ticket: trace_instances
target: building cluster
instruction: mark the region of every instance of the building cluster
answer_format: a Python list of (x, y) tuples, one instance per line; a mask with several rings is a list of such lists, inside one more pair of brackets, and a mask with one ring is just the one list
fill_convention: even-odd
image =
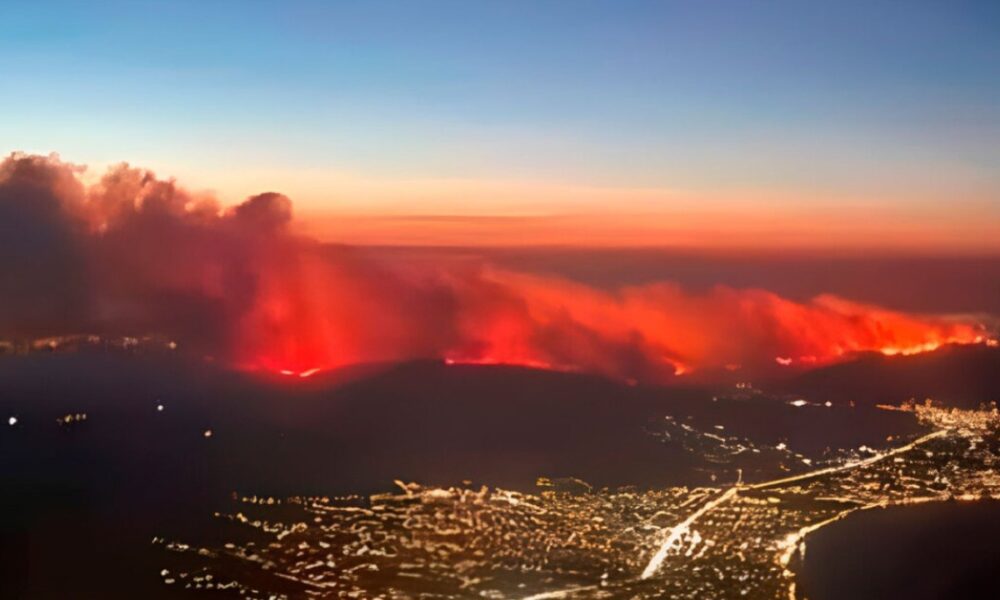
[(140, 337), (87, 334), (75, 334), (40, 338), (0, 339), (0, 355), (25, 355), (41, 353), (102, 352), (150, 353), (176, 350), (178, 346), (176, 341), (161, 336), (149, 335)]
[[(365, 497), (234, 498), (233, 510), (215, 514), (220, 527), (233, 542), (201, 545), (158, 539), (170, 564), (164, 571), (163, 582), (191, 590), (237, 589), (245, 597), (446, 598), (732, 598), (787, 598), (795, 594), (795, 566), (801, 558), (810, 532), (858, 511), (874, 507), (1000, 496), (999, 418), (995, 406), (976, 411), (951, 410), (928, 404), (902, 406), (933, 428), (930, 432), (885, 450), (862, 449), (771, 479), (740, 480), (722, 487), (675, 487), (651, 491), (594, 489), (577, 480), (540, 480), (537, 494), (486, 488), (430, 488), (398, 482), (398, 492)], [(741, 445), (719, 435), (669, 420), (660, 435), (691, 447), (693, 451), (752, 456), (756, 461), (795, 461), (795, 455), (783, 449)]]

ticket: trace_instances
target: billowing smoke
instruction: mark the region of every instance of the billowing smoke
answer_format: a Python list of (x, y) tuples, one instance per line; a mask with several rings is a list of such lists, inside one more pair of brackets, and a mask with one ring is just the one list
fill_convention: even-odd
[(301, 373), (355, 363), (432, 357), (459, 362), (496, 362), (595, 372), (625, 379), (660, 381), (688, 372), (771, 364), (825, 364), (857, 351), (916, 352), (952, 342), (970, 343), (984, 336), (982, 327), (971, 321), (902, 314), (825, 295), (801, 304), (762, 290), (739, 290), (721, 286), (696, 295), (668, 282), (604, 291), (563, 280), (473, 264), (438, 264), (374, 261), (347, 247), (325, 245), (290, 232), (291, 201), (280, 193), (262, 193), (229, 210), (142, 170), (123, 165), (111, 168), (96, 185), (81, 183), (81, 169), (55, 158), (13, 154), (0, 164), (0, 337), (26, 337), (72, 333), (155, 333), (177, 339), (186, 347), (239, 368)]

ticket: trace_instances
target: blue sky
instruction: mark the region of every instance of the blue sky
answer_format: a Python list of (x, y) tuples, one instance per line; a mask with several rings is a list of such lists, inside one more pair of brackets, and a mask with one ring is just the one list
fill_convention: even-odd
[[(773, 194), (787, 203), (848, 202), (926, 207), (943, 202), (967, 203), (976, 212), (1000, 198), (1000, 4), (993, 2), (172, 2), (7, 2), (0, 4), (0, 140), (5, 151), (59, 152), (70, 161), (98, 165), (127, 160), (217, 191), (223, 198), (242, 195), (252, 184), (293, 191), (311, 208), (383, 206), (427, 202), (437, 210), (495, 211), (525, 195), (557, 212), (561, 200), (544, 201), (546, 186), (680, 190), (703, 197)], [(466, 203), (434, 204), (429, 183), (417, 197), (407, 197), (405, 182), (463, 181), (461, 191), (441, 191)], [(540, 186), (538, 193), (502, 192), (505, 182)], [(483, 203), (477, 206), (475, 182), (484, 182)]]

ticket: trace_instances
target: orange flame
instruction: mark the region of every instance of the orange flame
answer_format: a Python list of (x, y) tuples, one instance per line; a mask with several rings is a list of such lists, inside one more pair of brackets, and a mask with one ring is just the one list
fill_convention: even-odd
[(606, 292), (568, 281), (500, 270), (409, 272), (409, 279), (381, 272), (374, 280), (369, 273), (320, 262), (307, 266), (295, 278), (277, 277), (244, 323), (242, 347), (251, 351), (244, 362), (267, 370), (283, 370), (306, 378), (321, 369), (368, 361), (438, 358), (449, 364), (509, 364), (549, 370), (593, 372), (625, 380), (656, 382), (703, 370), (764, 367), (768, 364), (795, 367), (829, 364), (861, 351), (877, 351), (889, 355), (930, 351), (947, 344), (983, 343), (985, 329), (975, 322), (907, 314), (824, 295), (801, 304), (760, 289), (738, 290), (721, 286), (703, 294), (691, 294), (668, 282)]
[(559, 279), (453, 263), (449, 266), (365, 261), (350, 249), (326, 246), (291, 233), (292, 201), (269, 191), (224, 211), (212, 199), (185, 192), (173, 182), (125, 165), (113, 166), (98, 183), (87, 187), (79, 178), (80, 170), (55, 158), (15, 154), (0, 162), (0, 208), (16, 232), (3, 270), (17, 292), (5, 293), (0, 328), (4, 335), (44, 335), (51, 328), (119, 330), (129, 328), (156, 331), (233, 364), (298, 379), (312, 377), (321, 370), (356, 363), (432, 358), (454, 362), (497, 363), (597, 373), (632, 382), (662, 381), (690, 373), (737, 368), (746, 370), (826, 364), (863, 350), (893, 355), (930, 351), (946, 344), (984, 342), (985, 329), (972, 320), (906, 314), (825, 295), (800, 303), (763, 290), (719, 287), (697, 295), (668, 282), (605, 291)]

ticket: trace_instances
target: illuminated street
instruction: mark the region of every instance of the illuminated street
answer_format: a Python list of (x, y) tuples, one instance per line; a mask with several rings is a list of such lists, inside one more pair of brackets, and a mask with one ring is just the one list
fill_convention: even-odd
[[(997, 409), (966, 411), (917, 404), (901, 407), (934, 431), (883, 451), (854, 450), (817, 468), (774, 480), (742, 483), (723, 488), (673, 488), (655, 491), (611, 490), (589, 491), (582, 482), (540, 480), (537, 495), (495, 489), (426, 488), (398, 482), (398, 493), (368, 497), (318, 498), (238, 498), (234, 511), (215, 515), (241, 542), (200, 548), (167, 538), (153, 540), (170, 553), (171, 566), (162, 572), (165, 583), (198, 590), (232, 589), (250, 597), (271, 597), (441, 598), (452, 597), (523, 598), (768, 598), (796, 598), (795, 564), (806, 551), (808, 533), (857, 511), (887, 506), (999, 497)], [(703, 434), (704, 441), (723, 446), (739, 443), (713, 434)], [(667, 430), (694, 434), (667, 421)]]

